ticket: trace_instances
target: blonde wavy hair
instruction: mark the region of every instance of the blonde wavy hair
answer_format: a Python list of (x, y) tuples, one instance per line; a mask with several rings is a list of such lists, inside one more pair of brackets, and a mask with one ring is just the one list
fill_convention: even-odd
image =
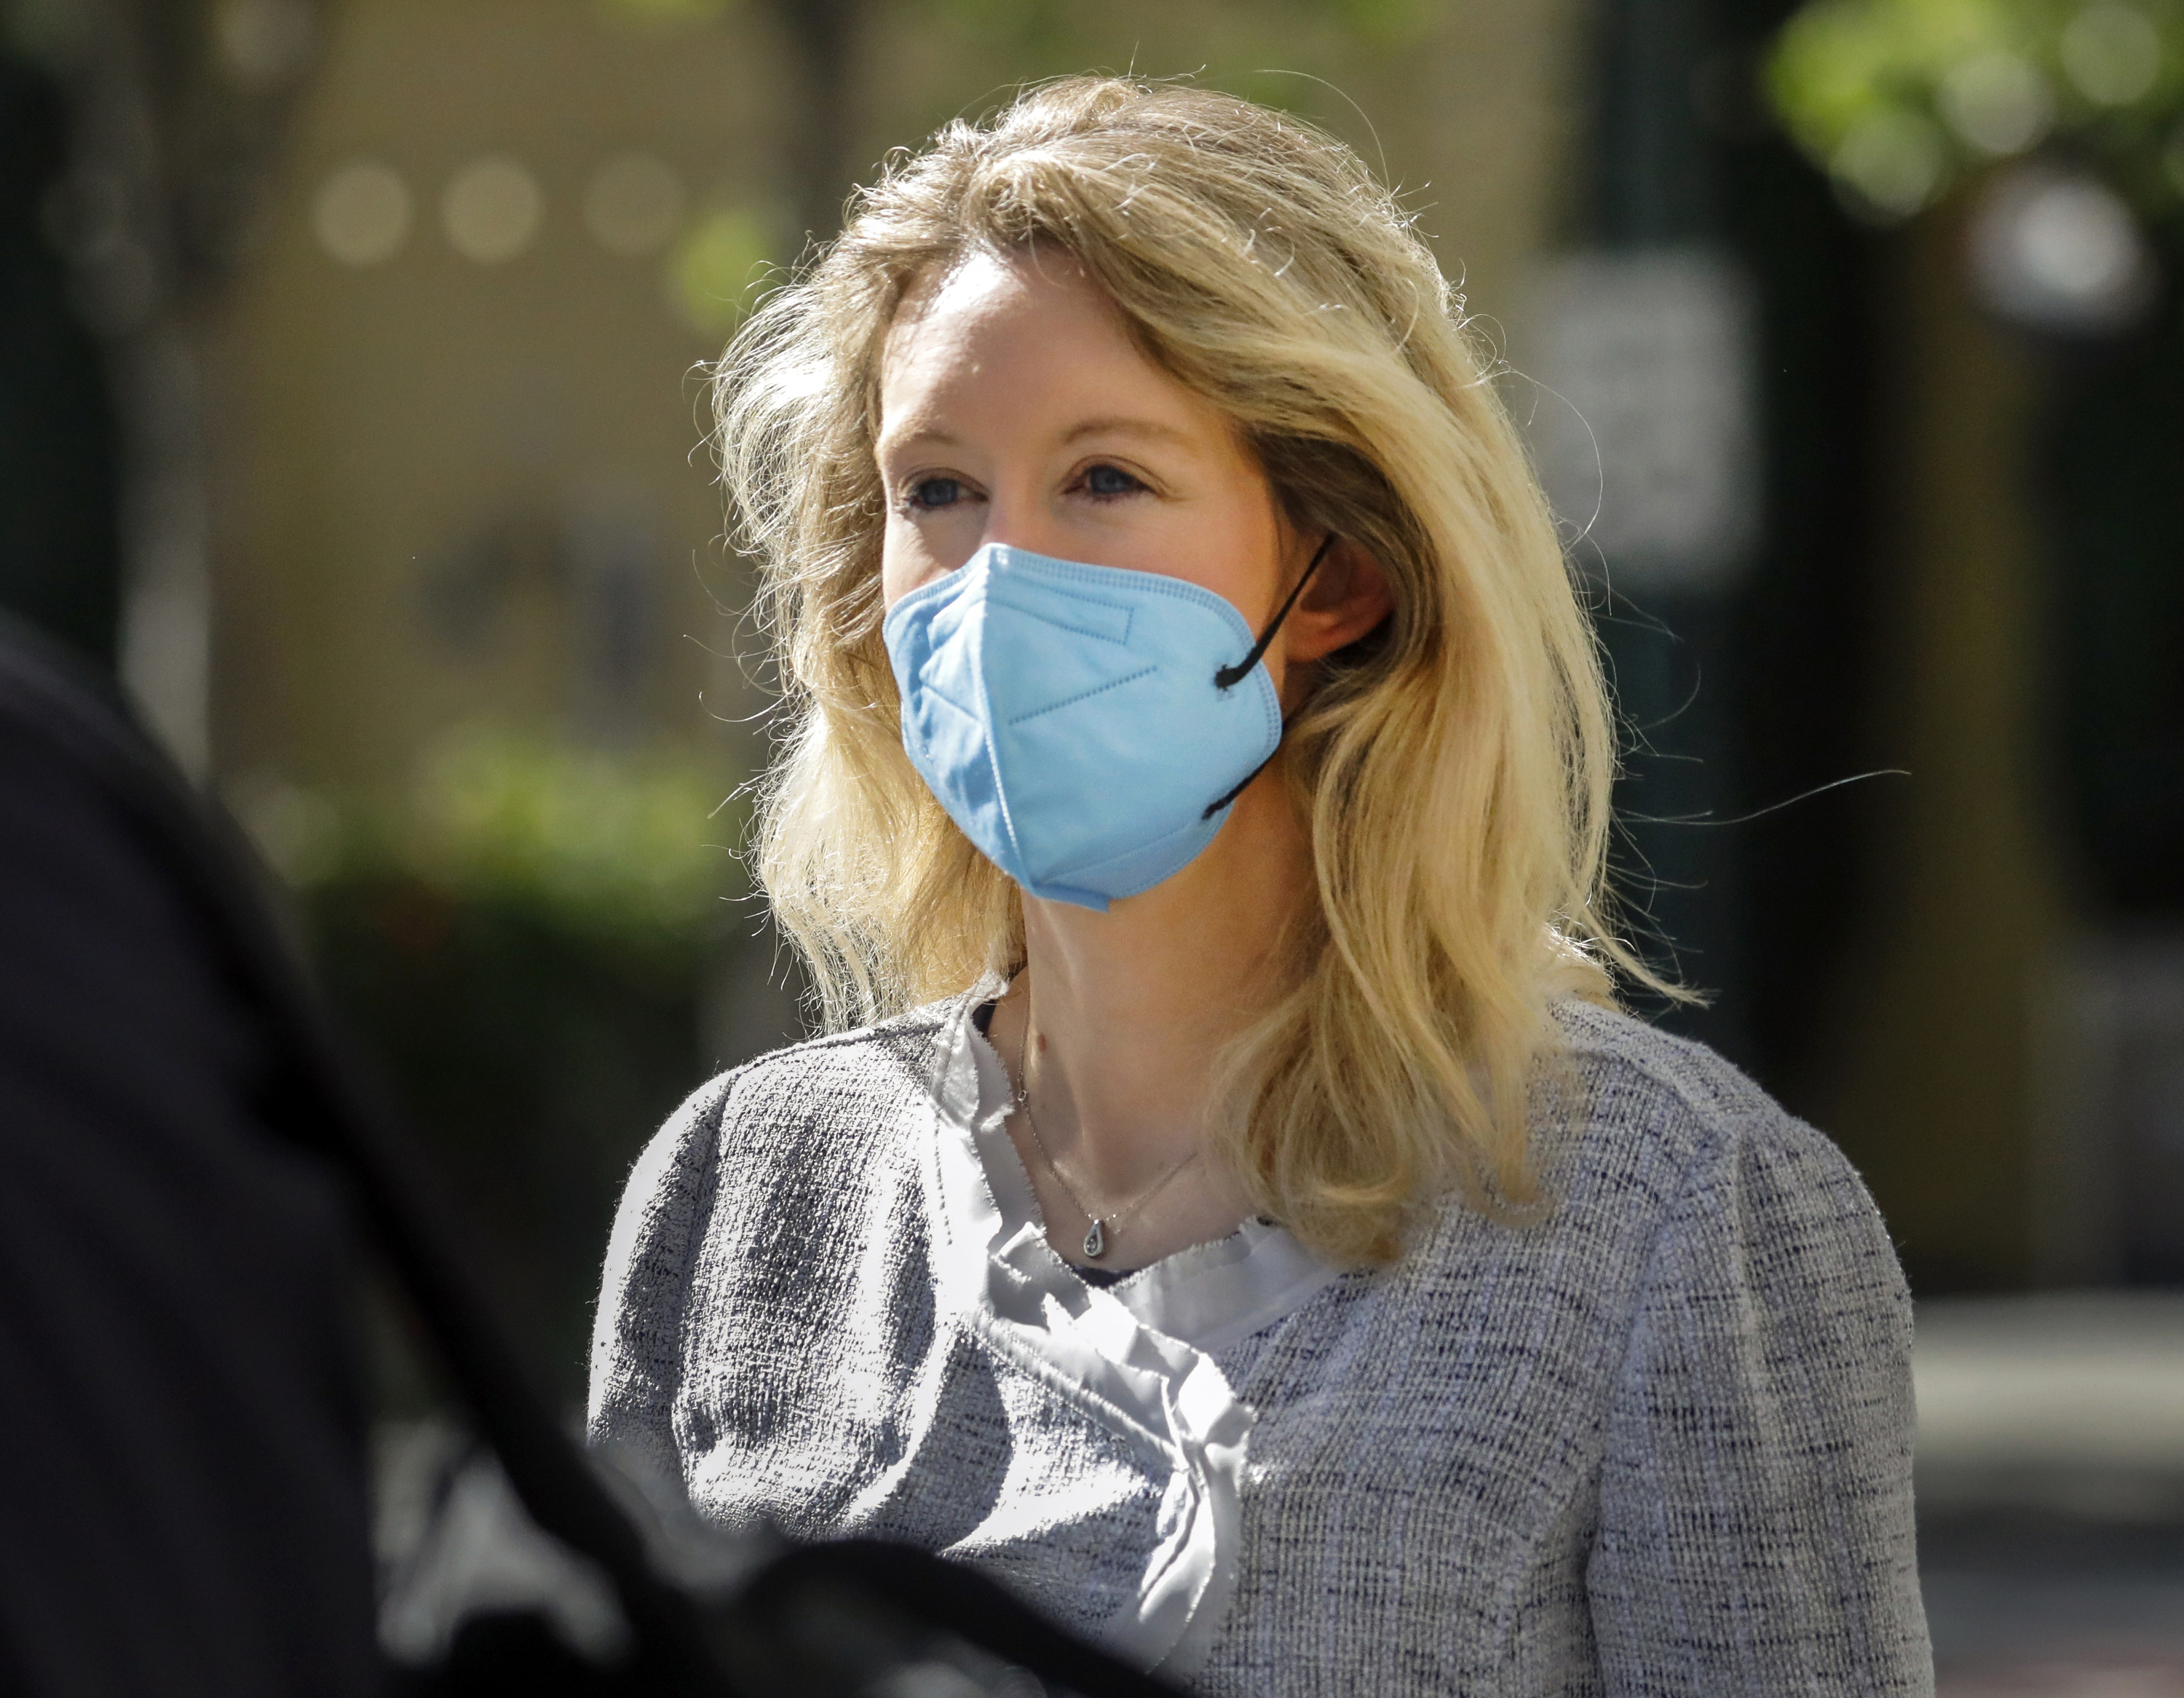
[(1192, 87), (1082, 77), (1032, 88), (987, 125), (956, 122), (859, 195), (841, 237), (755, 314), (714, 371), (717, 450), (738, 545), (760, 564), (760, 612), (778, 656), (783, 744), (760, 791), (755, 864), (779, 924), (805, 954), (831, 1028), (871, 1021), (1020, 965), (1025, 944), (1019, 891), (947, 818), (902, 751), (897, 689), (881, 639), (883, 495), (874, 455), (883, 339), (913, 282), (972, 253), (1064, 249), (1106, 291), (1147, 356), (1224, 413), (1254, 450), (1291, 522), (1362, 543), (1388, 577), (1396, 609), (1377, 634), (1329, 662), (1287, 736), (1284, 768), (1314, 855), (1318, 910), (1289, 940), (1288, 980), (1270, 1007), (1217, 1060), (1216, 1146), (1265, 1212), (1340, 1264), (1391, 1260), (1424, 1206), (1451, 1193), (1497, 1211), (1536, 1198), (1528, 1099), (1557, 1042), (1548, 1005), (1562, 995), (1609, 1001), (1611, 967), (1646, 976), (1611, 931), (1603, 875), (1616, 747), (1592, 630), (1574, 590), (1553, 522), (1457, 299), (1397, 205), (1348, 148), (1288, 115)]

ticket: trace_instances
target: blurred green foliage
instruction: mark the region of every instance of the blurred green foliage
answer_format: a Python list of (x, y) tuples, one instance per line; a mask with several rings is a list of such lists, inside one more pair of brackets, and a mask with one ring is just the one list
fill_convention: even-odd
[(672, 25), (713, 22), (733, 9), (737, 0), (597, 0), (601, 10), (610, 17), (644, 25)]
[[(1330, 18), (1368, 41), (1390, 43), (1414, 38), (1430, 27), (1446, 8), (1448, 0), (1273, 0), (1264, 8), (1268, 23), (1278, 29), (1284, 12), (1315, 14)], [(1006, 33), (1017, 41), (1053, 39), (1086, 19), (1088, 9), (1074, 0), (924, 0), (933, 12), (955, 24)]]
[(1981, 165), (2060, 141), (2094, 162), (2145, 213), (2173, 212), (2184, 197), (2184, 8), (2167, 0), (1814, 0), (1792, 16), (1779, 36), (1767, 73), (1773, 103), (1800, 147), (1834, 177), (1850, 204), (1880, 222), (1915, 215)]
[(581, 1398), (590, 1311), (613, 1210), (631, 1161), (666, 1114), (718, 1064), (702, 1020), (743, 885), (733, 850), (744, 822), (720, 803), (723, 786), (708, 765), (673, 751), (589, 750), (494, 729), (466, 728), (431, 748), (394, 796), (365, 799), (263, 784), (237, 798), (247, 823), (298, 892), (307, 930), (331, 995), (380, 1058), (476, 1237), (479, 1259), (564, 1399)]
[(703, 214), (686, 230), (668, 254), (667, 279), (671, 299), (687, 323), (705, 335), (722, 338), (733, 332), (773, 269), (778, 243), (771, 238), (765, 222), (749, 210), (723, 207)]
[(744, 890), (735, 849), (744, 820), (715, 770), (675, 751), (580, 748), (490, 726), (465, 726), (437, 740), (418, 761), (409, 783), (392, 797), (369, 798), (270, 785), (245, 789), (240, 807), (254, 833), (289, 884), (307, 892), (332, 885), (395, 881), (414, 884), (450, 900), (521, 909), (556, 929), (610, 948), (669, 961), (705, 952), (720, 934), (724, 901)]

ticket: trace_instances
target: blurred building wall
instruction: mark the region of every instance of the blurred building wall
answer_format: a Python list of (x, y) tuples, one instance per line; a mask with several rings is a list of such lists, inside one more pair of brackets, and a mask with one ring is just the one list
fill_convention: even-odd
[[(219, 444), (214, 737), (219, 769), (311, 784), (390, 782), (441, 725), (480, 715), (583, 733), (705, 735), (704, 711), (746, 712), (756, 703), (727, 653), (748, 585), (718, 547), (719, 511), (700, 450), (702, 394), (692, 370), (726, 334), (738, 288), (801, 248), (796, 171), (807, 131), (831, 130), (844, 192), (888, 151), (1037, 75), (1097, 67), (1184, 75), (1289, 105), (1354, 139), (1402, 186), (1490, 329), (1560, 217), (1582, 11), (1574, 0), (1446, 5), (1124, 5), (878, 4), (855, 8), (837, 110), (813, 107), (774, 8), (558, 0), (356, 0), (329, 9), (319, 75), (301, 109), (256, 260), (229, 304), (211, 377)], [(599, 199), (616, 166), (663, 167), (681, 202), (655, 223), (602, 243)], [(493, 187), (520, 202), (524, 177), (538, 192), (535, 232), (521, 205), (493, 209)], [(476, 232), (460, 233), (465, 181)]]
[[(731, 31), (621, 28), (566, 0), (382, 0), (332, 9), (320, 75), (302, 112), (257, 262), (232, 299), (214, 373), (220, 457), (215, 719), (218, 766), (230, 774), (265, 768), (298, 782), (386, 780), (438, 726), (476, 714), (549, 729), (649, 719), (694, 732), (710, 660), (679, 634), (727, 635), (707, 598), (718, 582), (716, 504), (705, 485), (691, 366), (710, 344), (677, 314), (663, 271), (681, 209), (618, 254), (586, 229), (583, 195), (599, 168), (637, 149), (679, 180), (691, 207), (748, 201), (763, 182), (767, 81), (747, 42)], [(448, 233), (466, 167), (475, 201), (467, 258)]]

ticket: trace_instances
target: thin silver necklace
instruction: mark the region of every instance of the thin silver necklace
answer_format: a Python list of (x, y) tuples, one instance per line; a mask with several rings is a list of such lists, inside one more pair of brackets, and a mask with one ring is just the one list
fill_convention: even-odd
[(1130, 1203), (1104, 1215), (1095, 1215), (1084, 1202), (1059, 1169), (1039, 1132), (1029, 1103), (1028, 1048), (1032, 1022), (1028, 1001), (1025, 1027), (1020, 1048), (1014, 1108), (1022, 1113), (1038, 1153), (1064, 1194), (1090, 1224), (1083, 1242), (1083, 1253), (1088, 1261), (1098, 1261), (1107, 1250), (1110, 1232), (1143, 1207), (1198, 1159), (1198, 1151), (1189, 1152)]

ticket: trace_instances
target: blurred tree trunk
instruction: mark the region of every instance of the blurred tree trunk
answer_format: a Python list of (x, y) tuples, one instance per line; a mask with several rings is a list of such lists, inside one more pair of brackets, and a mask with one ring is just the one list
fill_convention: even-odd
[(861, 170), (849, 157), (851, 140), (849, 124), (855, 49), (870, 0), (767, 0), (767, 7), (785, 48), (797, 86), (787, 105), (788, 118), (783, 139), (792, 212), (799, 244), (828, 242), (840, 227), (844, 201)]
[(40, 211), (71, 271), (70, 293), (81, 322), (103, 345), (118, 444), (106, 492), (120, 539), (119, 628), (112, 640), (124, 680), (184, 769), (200, 778), (209, 770), (209, 579), (198, 330), (247, 246), (259, 192), (312, 58), (318, 30), (318, 0), (253, 0), (217, 7), (198, 0), (49, 0), (10, 6), (4, 20), (23, 50), (66, 94), (68, 167)]
[(1841, 990), (1837, 1017), (1843, 1064), (1826, 1116), (1882, 1198), (1914, 1287), (1932, 1293), (2022, 1285), (2031, 1275), (2031, 1141), (2036, 1100), (2033, 998), (2055, 957), (2065, 908), (2053, 846), (2036, 796), (2039, 661), (2037, 527), (2031, 503), (2035, 374), (2022, 344), (1975, 310), (1964, 285), (1962, 204), (1921, 219), (1893, 239), (1902, 269), (1882, 298), (1892, 304), (1882, 355), (1886, 561), (1877, 617), (1879, 675), (1873, 710), (1914, 779), (1875, 797), (1880, 827), (1872, 900)]

